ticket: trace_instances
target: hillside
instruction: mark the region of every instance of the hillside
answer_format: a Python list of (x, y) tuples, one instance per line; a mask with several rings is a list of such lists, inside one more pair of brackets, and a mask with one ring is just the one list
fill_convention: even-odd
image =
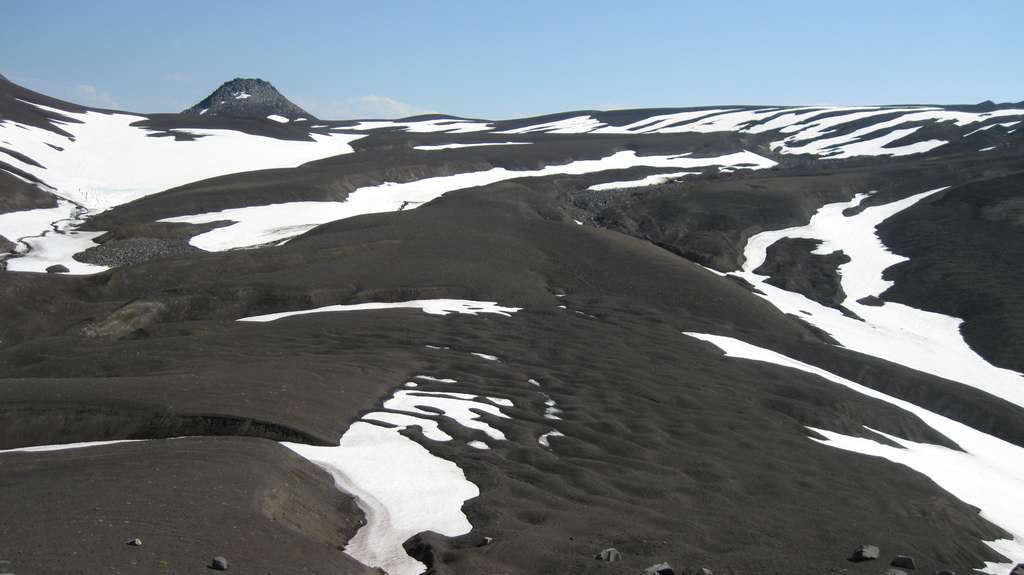
[[(0, 88), (0, 236), (8, 240), (0, 284), (0, 503), (5, 515), (0, 554), (14, 572), (194, 572), (223, 555), (241, 573), (582, 573), (635, 574), (656, 563), (720, 573), (879, 574), (897, 554), (913, 556), (917, 571), (1006, 574), (1024, 558), (1024, 337), (1024, 300), (1019, 296), (1024, 108), (1016, 105), (815, 107), (741, 106), (574, 112), (498, 121), (440, 116), (387, 120), (318, 121), (298, 110), (244, 108), (264, 100), (254, 87), (228, 84), (184, 114), (144, 115), (76, 107), (2, 81)], [(848, 561), (862, 543), (881, 547), (878, 561)], [(621, 562), (593, 558), (607, 547), (621, 551)]]

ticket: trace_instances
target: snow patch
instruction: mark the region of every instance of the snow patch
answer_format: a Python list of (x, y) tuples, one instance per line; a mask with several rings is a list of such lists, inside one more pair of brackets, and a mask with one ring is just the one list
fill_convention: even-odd
[(290, 121), (288, 118), (275, 114), (267, 115), (267, 119), (280, 123), (287, 123)]
[(453, 462), (436, 457), (419, 444), (395, 431), (365, 422), (356, 422), (342, 435), (338, 446), (326, 447), (285, 442), (281, 444), (329, 472), (340, 489), (353, 495), (366, 516), (367, 522), (346, 545), (345, 552), (362, 563), (383, 569), (390, 575), (418, 575), (426, 570), (426, 566), (408, 555), (402, 546), (403, 542), (415, 534), (428, 530), (450, 537), (466, 534), (473, 528), (462, 509), (464, 502), (480, 495), (479, 487), (467, 480), (462, 470)]
[(523, 308), (498, 306), (496, 302), (448, 299), (432, 299), (428, 300), (414, 300), (402, 302), (372, 302), (357, 304), (326, 306), (312, 309), (268, 314), (241, 318), (236, 321), (259, 322), (269, 322), (288, 317), (311, 314), (386, 309), (419, 309), (425, 313), (435, 315), (447, 315), (451, 313), (474, 315), (481, 313), (490, 313), (508, 317)]
[(895, 448), (870, 439), (848, 436), (823, 429), (809, 428), (825, 437), (814, 441), (837, 448), (883, 458), (909, 467), (925, 475), (956, 498), (978, 508), (982, 517), (1010, 533), (1014, 538), (986, 542), (990, 547), (1010, 559), (1009, 563), (987, 563), (982, 571), (994, 575), (1006, 573), (1018, 562), (1024, 561), (1024, 517), (1019, 511), (1024, 508), (1024, 471), (1019, 467), (1024, 458), (1024, 448), (1002, 440), (908, 402), (861, 385), (832, 373), (781, 354), (730, 337), (699, 333), (685, 333), (691, 337), (710, 343), (725, 352), (726, 356), (770, 363), (812, 374), (843, 386), (866, 396), (886, 402), (918, 417), (921, 421), (959, 446), (963, 452), (932, 444), (917, 443), (874, 430), (900, 446)]
[(532, 144), (530, 142), (485, 142), (481, 143), (467, 143), (463, 144), (459, 143), (455, 143), (439, 145), (426, 145), (414, 146), (415, 150), (432, 151), (465, 148), (473, 147), (488, 146), (526, 145)]
[[(785, 313), (802, 313), (804, 320), (827, 332), (845, 347), (973, 387), (1024, 407), (1024, 377), (1019, 373), (991, 365), (965, 343), (960, 333), (960, 319), (891, 302), (878, 306), (859, 304), (858, 299), (879, 295), (891, 286), (893, 282), (882, 279), (884, 270), (907, 259), (888, 251), (876, 234), (876, 227), (892, 216), (945, 189), (938, 188), (886, 204), (867, 208), (855, 215), (845, 217), (844, 210), (857, 206), (869, 196), (859, 193), (852, 201), (824, 205), (805, 226), (765, 232), (752, 236), (745, 247), (743, 271), (733, 273), (753, 284), (769, 302)], [(847, 296), (841, 305), (861, 317), (862, 321), (844, 315), (836, 309), (822, 305), (796, 293), (783, 290), (767, 283), (767, 277), (753, 273), (765, 260), (768, 247), (783, 238), (804, 238), (822, 241), (814, 253), (826, 254), (840, 250), (852, 260), (840, 266), (841, 284)]]
[(553, 437), (564, 437), (564, 434), (556, 430), (552, 430), (543, 434), (538, 438), (538, 442), (541, 446), (546, 448), (550, 448), (550, 443), (549, 439)]
[(324, 223), (365, 214), (413, 209), (451, 191), (491, 184), (509, 179), (567, 174), (574, 175), (644, 166), (659, 168), (692, 168), (708, 166), (723, 166), (754, 169), (771, 168), (776, 162), (748, 151), (712, 157), (693, 157), (688, 154), (661, 156), (640, 156), (628, 149), (597, 160), (580, 160), (561, 165), (547, 166), (538, 170), (519, 171), (502, 168), (429, 178), (405, 183), (388, 183), (360, 188), (350, 193), (345, 202), (320, 202), (304, 201), (229, 209), (210, 213), (167, 218), (159, 221), (200, 224), (218, 221), (231, 221), (235, 223), (192, 237), (189, 244), (208, 251), (220, 251), (285, 241)]

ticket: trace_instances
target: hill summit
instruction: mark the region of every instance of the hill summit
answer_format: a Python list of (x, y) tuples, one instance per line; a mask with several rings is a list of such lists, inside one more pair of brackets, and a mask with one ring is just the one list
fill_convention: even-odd
[(261, 79), (237, 78), (223, 84), (199, 103), (183, 111), (184, 114), (265, 118), (272, 116), (293, 120), (301, 118), (315, 119), (313, 116), (287, 99), (270, 83)]

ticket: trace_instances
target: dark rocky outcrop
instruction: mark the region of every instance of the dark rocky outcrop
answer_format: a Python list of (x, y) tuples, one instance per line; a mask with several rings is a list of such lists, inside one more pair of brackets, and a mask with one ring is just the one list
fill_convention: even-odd
[(816, 254), (812, 252), (821, 244), (818, 240), (785, 238), (768, 247), (766, 262), (754, 271), (759, 274), (770, 276), (768, 283), (789, 291), (797, 292), (823, 305), (835, 307), (841, 305), (846, 296), (841, 285), (841, 277), (838, 271), (839, 266), (850, 261), (850, 257), (839, 251), (828, 254)]
[(270, 83), (261, 79), (237, 78), (224, 84), (197, 104), (183, 111), (182, 114), (195, 115), (247, 117), (252, 118), (266, 118), (271, 115), (277, 115), (293, 121), (300, 118), (315, 119), (313, 116), (287, 99)]

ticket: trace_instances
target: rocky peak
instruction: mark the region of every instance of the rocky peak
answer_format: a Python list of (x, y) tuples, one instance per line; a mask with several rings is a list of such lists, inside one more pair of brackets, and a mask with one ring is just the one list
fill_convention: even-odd
[(287, 99), (270, 83), (261, 79), (237, 78), (223, 84), (211, 94), (197, 104), (183, 111), (183, 114), (264, 118), (293, 121), (300, 118), (315, 119), (314, 117)]

